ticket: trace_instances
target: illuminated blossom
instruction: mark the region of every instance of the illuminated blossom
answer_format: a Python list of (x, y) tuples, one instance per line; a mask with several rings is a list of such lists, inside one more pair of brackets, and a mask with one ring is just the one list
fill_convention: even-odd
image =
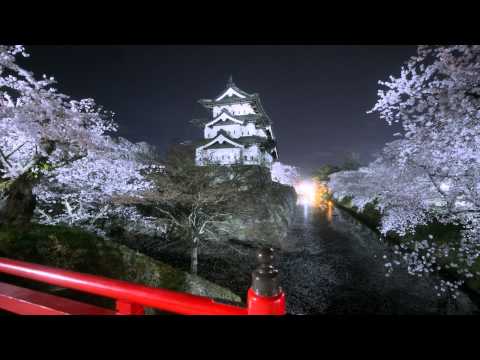
[[(391, 76), (388, 82), (379, 82), (385, 89), (378, 91), (379, 99), (372, 110), (390, 124), (397, 122), (403, 126), (403, 134), (398, 134), (400, 139), (386, 145), (381, 157), (368, 166), (357, 171), (341, 172), (331, 176), (330, 186), (338, 199), (347, 196), (353, 197), (352, 203), (361, 210), (366, 204), (374, 201), (383, 216), (380, 231), (385, 234), (390, 231), (403, 235), (413, 232), (416, 226), (436, 221), (446, 224), (459, 224), (462, 229), (460, 239), (453, 239), (445, 244), (437, 244), (431, 236), (424, 240), (402, 244), (397, 250), (407, 264), (409, 272), (420, 276), (444, 268), (457, 273), (460, 281), (441, 281), (439, 291), (456, 290), (464, 280), (480, 274), (472, 274), (472, 266), (480, 254), (480, 122), (480, 45), (467, 46), (419, 46), (417, 55), (411, 58), (402, 68), (399, 78)], [(448, 261), (453, 255), (456, 260), (451, 265)]]

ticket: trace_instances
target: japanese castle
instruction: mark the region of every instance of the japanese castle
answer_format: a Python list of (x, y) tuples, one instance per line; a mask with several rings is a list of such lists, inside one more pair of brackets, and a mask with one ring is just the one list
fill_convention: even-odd
[(234, 164), (259, 165), (271, 168), (273, 162), (278, 159), (275, 138), (272, 131), (272, 122), (262, 107), (258, 93), (249, 94), (238, 88), (230, 78), (224, 91), (214, 99), (202, 99), (198, 101), (211, 113), (211, 117), (205, 121), (204, 132), (204, 139), (196, 150), (196, 164), (201, 166), (208, 164), (230, 165)]

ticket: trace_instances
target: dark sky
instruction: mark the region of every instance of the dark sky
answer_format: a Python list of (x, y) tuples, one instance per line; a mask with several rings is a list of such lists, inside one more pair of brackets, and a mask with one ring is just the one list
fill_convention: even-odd
[(379, 80), (386, 80), (389, 75), (398, 75), (403, 62), (415, 53), (415, 46), (399, 46), (265, 45), (245, 46), (207, 45), (57, 46), (37, 46), (26, 46), (31, 55), (23, 64), (40, 76), (44, 73), (57, 79), (61, 91), (75, 98), (92, 97), (100, 104), (117, 114), (116, 120), (120, 125), (119, 134), (133, 141), (145, 141), (158, 146), (162, 152), (173, 142), (198, 139), (203, 132), (189, 123), (190, 118), (206, 117), (207, 113), (196, 101), (201, 98), (211, 98), (223, 91), (230, 73), (238, 87), (247, 92), (259, 92), (265, 109), (273, 121), (273, 131), (277, 138), (279, 157), (282, 162), (298, 166), (306, 173), (323, 164), (341, 162), (347, 152), (358, 152), (363, 162), (369, 161), (398, 130), (389, 126), (376, 115), (367, 115), (366, 111), (375, 104)]

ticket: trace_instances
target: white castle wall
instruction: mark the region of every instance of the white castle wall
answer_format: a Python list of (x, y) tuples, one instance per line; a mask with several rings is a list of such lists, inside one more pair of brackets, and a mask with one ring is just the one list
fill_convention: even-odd
[(270, 168), (273, 161), (273, 157), (269, 154), (261, 151), (257, 145), (254, 145), (244, 150), (242, 154), (243, 158), (243, 163), (247, 165), (264, 165)]
[(240, 162), (242, 149), (240, 148), (228, 148), (224, 149), (196, 149), (196, 162), (198, 165), (213, 164), (227, 165), (236, 163)]
[(208, 139), (213, 138), (217, 136), (218, 131), (222, 130), (226, 131), (231, 138), (238, 138), (244, 135), (244, 126), (238, 124), (232, 125), (234, 124), (230, 125), (215, 125), (212, 127), (205, 127), (204, 134), (205, 138)]
[[(267, 129), (271, 131), (270, 126), (265, 129), (258, 129), (253, 122), (226, 125), (225, 122), (238, 122), (242, 120), (238, 118), (234, 119), (231, 117), (256, 114), (250, 103), (237, 103), (219, 106), (213, 106), (213, 119), (209, 124), (213, 124), (213, 126), (205, 126), (204, 131), (204, 139), (213, 139), (217, 137), (220, 130), (225, 131), (230, 139), (238, 139), (244, 137), (255, 136), (267, 138)], [(239, 147), (210, 149), (196, 148), (196, 163), (199, 165), (204, 165), (208, 163), (227, 165), (238, 163), (249, 165), (263, 165), (270, 168), (274, 159), (270, 154), (261, 151), (258, 145), (255, 144), (247, 148)], [(226, 97), (236, 96), (242, 99), (246, 97), (231, 88), (230, 88), (215, 100), (219, 101)], [(219, 142), (223, 143), (225, 139)]]
[(258, 165), (263, 164), (269, 167), (271, 167), (273, 160), (272, 156), (267, 153), (263, 153), (257, 145), (252, 146), (244, 149), (238, 148), (212, 149), (196, 149), (196, 163), (199, 165), (204, 165), (208, 163), (212, 164), (229, 165), (237, 163), (242, 163), (246, 165)]
[(249, 103), (243, 103), (239, 104), (235, 104), (220, 106), (214, 106), (213, 109), (213, 117), (215, 117), (220, 114), (223, 109), (227, 109), (232, 115), (244, 115), (255, 114), (255, 112), (252, 107)]
[(266, 132), (262, 129), (255, 129), (255, 135), (258, 136), (267, 138), (267, 136)]
[(220, 122), (211, 127), (206, 126), (204, 130), (204, 136), (206, 139), (215, 138), (217, 135), (218, 131), (222, 130), (226, 131), (231, 138), (239, 138), (245, 136), (258, 136), (266, 138), (267, 137), (266, 132), (262, 129), (257, 129), (253, 123), (249, 123), (246, 125), (241, 125), (237, 124), (233, 125), (221, 125), (221, 122)]

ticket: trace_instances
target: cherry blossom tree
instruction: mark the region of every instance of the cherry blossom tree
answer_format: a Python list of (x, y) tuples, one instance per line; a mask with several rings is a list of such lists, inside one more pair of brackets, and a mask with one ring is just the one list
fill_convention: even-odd
[[(259, 166), (220, 166), (210, 163), (203, 166), (197, 166), (193, 157), (194, 149), (191, 145), (177, 145), (170, 148), (164, 161), (165, 167), (153, 170), (150, 177), (155, 183), (154, 187), (143, 192), (140, 197), (133, 198), (127, 195), (121, 197), (120, 201), (124, 204), (130, 204), (150, 207), (153, 211), (154, 216), (167, 222), (171, 243), (181, 240), (188, 242), (190, 249), (190, 267), (193, 274), (197, 274), (200, 248), (222, 239), (228, 232), (226, 226), (233, 216), (250, 215), (249, 210), (240, 206), (241, 200), (246, 198), (252, 187), (259, 189), (267, 183), (271, 181), (270, 174)], [(251, 184), (253, 178), (257, 182)]]
[(115, 200), (121, 196), (140, 197), (142, 192), (146, 191), (154, 184), (145, 177), (157, 165), (145, 160), (145, 150), (142, 144), (134, 144), (125, 139), (118, 139), (110, 138), (103, 149), (89, 150), (86, 156), (70, 164), (50, 172), (34, 190), (39, 202), (37, 210), (41, 222), (49, 224), (64, 224), (82, 226), (101, 234), (102, 227), (99, 222), (122, 215), (132, 219), (141, 216), (134, 209), (126, 210), (118, 210), (123, 206)]
[(73, 163), (87, 156), (89, 150), (105, 147), (108, 139), (105, 135), (116, 130), (116, 125), (111, 118), (111, 114), (98, 107), (92, 99), (72, 100), (66, 95), (59, 93), (53, 86), (55, 80), (44, 75), (42, 79), (36, 79), (32, 73), (19, 66), (16, 61), (17, 56), (29, 57), (22, 46), (0, 46), (0, 181), (2, 185), (0, 205), (0, 223), (24, 224), (29, 222), (35, 207), (35, 199), (32, 193), (33, 184), (46, 173)]
[(348, 195), (353, 197), (353, 203), (361, 209), (367, 203), (374, 200), (383, 217), (380, 230), (384, 233), (393, 231), (401, 235), (412, 233), (416, 227), (434, 221), (446, 224), (456, 224), (462, 227), (462, 238), (445, 244), (438, 244), (432, 236), (412, 244), (403, 244), (395, 250), (407, 261), (410, 272), (419, 275), (440, 270), (444, 267), (457, 273), (458, 281), (442, 281), (439, 291), (456, 290), (464, 280), (480, 274), (472, 272), (472, 267), (480, 254), (480, 135), (480, 45), (459, 46), (419, 46), (417, 54), (407, 61), (397, 78), (391, 76), (389, 81), (379, 82), (384, 88), (378, 92), (379, 99), (371, 111), (377, 113), (389, 124), (396, 122), (401, 124), (404, 132), (396, 134), (400, 139), (387, 145), (381, 157), (367, 167), (351, 172), (343, 172), (331, 175), (330, 185), (338, 197)]
[(296, 167), (284, 164), (277, 161), (272, 164), (271, 173), (272, 180), (279, 183), (286, 185), (293, 186), (299, 181), (300, 177), (298, 170)]

